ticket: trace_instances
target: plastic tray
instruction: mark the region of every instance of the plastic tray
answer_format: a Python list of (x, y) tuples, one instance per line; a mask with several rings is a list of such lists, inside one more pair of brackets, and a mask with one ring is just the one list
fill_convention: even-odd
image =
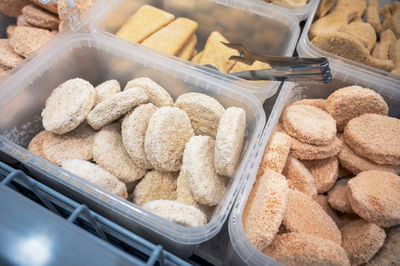
[[(84, 203), (96, 211), (151, 241), (162, 245), (182, 257), (189, 257), (197, 245), (218, 233), (227, 217), (246, 173), (247, 163), (253, 160), (253, 154), (258, 148), (258, 142), (265, 124), (265, 114), (257, 98), (243, 90), (233, 82), (223, 81), (208, 75), (199, 70), (187, 68), (186, 64), (181, 64), (167, 58), (144, 52), (141, 48), (123, 44), (102, 37), (89, 34), (75, 34), (58, 39), (52, 48), (34, 59), (5, 83), (0, 89), (0, 131), (4, 137), (0, 137), (0, 150), (19, 160), (29, 168), (34, 176), (72, 198)], [(112, 78), (120, 81), (122, 86), (131, 79), (144, 76), (150, 77), (169, 91), (173, 98), (190, 91), (196, 91), (213, 96), (225, 106), (243, 107), (246, 111), (247, 126), (242, 155), (236, 173), (221, 202), (217, 207), (211, 220), (207, 225), (197, 228), (184, 227), (165, 220), (127, 201), (106, 192), (37, 156), (24, 149), (32, 137), (42, 129), (40, 114), (45, 102), (51, 91), (61, 83), (71, 78), (80, 77), (96, 84)]]
[[(303, 98), (326, 98), (334, 91), (340, 88), (352, 85), (357, 85), (368, 88), (373, 89), (382, 95), (388, 104), (390, 116), (400, 118), (400, 91), (395, 84), (380, 84), (380, 80), (368, 79), (361, 80), (357, 77), (344, 76), (342, 72), (338, 72), (333, 69), (334, 80), (331, 84), (324, 86), (301, 84), (296, 85), (288, 83), (285, 83), (270, 115), (260, 143), (261, 148), (258, 150), (262, 153), (274, 128), (280, 117), (282, 111), (286, 105), (296, 100)], [(240, 190), (239, 194), (231, 213), (229, 221), (229, 230), (230, 242), (226, 251), (228, 264), (237, 265), (244, 265), (242, 264), (254, 265), (277, 264), (276, 261), (265, 255), (253, 246), (247, 237), (244, 231), (242, 221), (242, 216), (248, 197), (256, 178), (256, 174), (253, 174), (245, 183)]]
[(314, 6), (319, 4), (319, 0), (309, 0), (307, 4), (303, 6), (297, 6), (289, 5), (284, 3), (278, 2), (271, 3), (267, 3), (262, 0), (251, 0), (253, 1), (260, 2), (266, 5), (271, 5), (269, 4), (275, 5), (284, 9), (285, 9), (285, 12), (288, 12), (296, 16), (299, 21), (302, 21), (308, 18), (312, 11), (314, 7)]
[[(299, 56), (306, 57), (326, 57), (329, 59), (331, 67), (341, 71), (347, 75), (357, 77), (361, 80), (372, 79), (378, 81), (377, 84), (381, 83), (386, 84), (387, 82), (391, 83), (395, 83), (397, 88), (400, 88), (400, 76), (375, 68), (350, 60), (322, 50), (312, 44), (308, 36), (309, 31), (312, 23), (313, 23), (318, 5), (315, 5), (308, 19), (296, 48)], [(394, 1), (388, 0), (379, 0), (380, 5), (389, 4)], [(383, 84), (378, 86), (384, 86)]]
[(31, 178), (21, 171), (15, 169), (0, 161), (0, 206), (3, 216), (0, 225), (4, 230), (0, 237), (1, 255), (4, 264), (23, 264), (52, 265), (56, 264), (83, 265), (157, 265), (191, 265), (161, 248), (126, 230), (109, 220), (90, 210), (87, 206), (79, 204)]
[(231, 79), (245, 87), (262, 101), (274, 94), (279, 86), (279, 82), (256, 82), (246, 81), (181, 59), (143, 46), (114, 35), (136, 11), (145, 4), (152, 5), (172, 13), (177, 17), (186, 17), (199, 23), (196, 33), (198, 37), (197, 50), (202, 50), (209, 35), (212, 31), (218, 30), (231, 42), (242, 43), (251, 49), (259, 53), (274, 55), (292, 55), (300, 32), (298, 21), (295, 16), (285, 13), (285, 9), (269, 5), (265, 5), (260, 2), (238, 0), (224, 1), (192, 0), (181, 1), (177, 0), (113, 0), (108, 3), (106, 8), (98, 8), (94, 14), (91, 26), (92, 31), (111, 38), (137, 46), (162, 56), (166, 56), (172, 59), (187, 63), (188, 66), (200, 68), (204, 71), (224, 79)]

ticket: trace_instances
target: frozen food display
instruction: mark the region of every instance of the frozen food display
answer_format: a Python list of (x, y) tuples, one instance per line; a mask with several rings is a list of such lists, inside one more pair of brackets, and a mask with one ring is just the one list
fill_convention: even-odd
[(201, 93), (193, 92), (185, 93), (179, 96), (174, 104), (168, 91), (146, 76), (128, 81), (123, 91), (117, 80), (108, 80), (95, 87), (87, 81), (80, 78), (70, 79), (56, 87), (47, 99), (41, 115), (44, 129), (30, 141), (29, 150), (98, 186), (125, 199), (131, 194), (132, 202), (169, 220), (185, 226), (201, 226), (205, 224), (213, 209), (221, 201), (230, 178), (234, 177), (242, 149), (246, 125), (246, 113), (242, 108), (236, 107), (225, 108), (213, 97)]

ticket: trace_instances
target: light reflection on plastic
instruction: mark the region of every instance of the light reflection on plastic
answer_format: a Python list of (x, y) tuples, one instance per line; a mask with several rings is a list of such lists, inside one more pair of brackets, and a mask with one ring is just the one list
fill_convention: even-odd
[(40, 236), (34, 236), (27, 238), (22, 239), (18, 242), (16, 244), (14, 252), (15, 252), (15, 256), (17, 264), (21, 265), (25, 265), (40, 266), (45, 265), (49, 262), (51, 255), (51, 241), (45, 236), (38, 235)]

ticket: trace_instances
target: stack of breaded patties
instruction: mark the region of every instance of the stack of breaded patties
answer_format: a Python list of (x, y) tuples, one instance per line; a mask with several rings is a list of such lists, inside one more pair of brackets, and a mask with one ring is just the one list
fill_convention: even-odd
[[(289, 265), (304, 264), (310, 265), (327, 263), (338, 265), (348, 264), (357, 265), (374, 261), (393, 265), (400, 262), (400, 247), (393, 248), (393, 241), (398, 241), (399, 235), (395, 229), (400, 223), (400, 178), (398, 174), (400, 170), (400, 120), (388, 116), (388, 106), (384, 99), (374, 91), (356, 86), (350, 86), (335, 91), (326, 99), (306, 99), (295, 102), (286, 107), (278, 124), (267, 145), (258, 173), (256, 182), (250, 195), (242, 218), (245, 231), (250, 240), (259, 250), (281, 262)], [(260, 186), (271, 178), (278, 180), (280, 171), (287, 182), (280, 185), (280, 189), (272, 191), (273, 185)], [(273, 220), (268, 215), (273, 211), (275, 215)], [(269, 198), (274, 199), (272, 204), (267, 204)], [(330, 246), (329, 250), (321, 247)], [(273, 239), (270, 235), (278, 235)]]
[[(6, 15), (17, 18), (17, 24), (8, 26), (7, 31), (8, 39), (0, 39), (0, 76), (6, 73), (23, 61), (24, 58), (28, 57), (53, 37), (62, 26), (68, 24), (68, 8), (65, 0), (61, 0), (56, 3), (43, 4), (38, 0), (0, 0), (0, 11)], [(74, 0), (81, 13), (93, 5), (96, 0)]]

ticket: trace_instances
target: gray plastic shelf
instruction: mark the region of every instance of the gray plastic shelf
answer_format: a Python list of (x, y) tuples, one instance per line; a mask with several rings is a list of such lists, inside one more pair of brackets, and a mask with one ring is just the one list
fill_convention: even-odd
[(88, 209), (86, 205), (81, 205), (29, 177), (23, 172), (0, 162), (0, 208), (1, 212), (0, 227), (0, 265), (140, 265), (191, 265), (181, 259), (164, 250), (162, 246), (157, 246), (130, 232)]

